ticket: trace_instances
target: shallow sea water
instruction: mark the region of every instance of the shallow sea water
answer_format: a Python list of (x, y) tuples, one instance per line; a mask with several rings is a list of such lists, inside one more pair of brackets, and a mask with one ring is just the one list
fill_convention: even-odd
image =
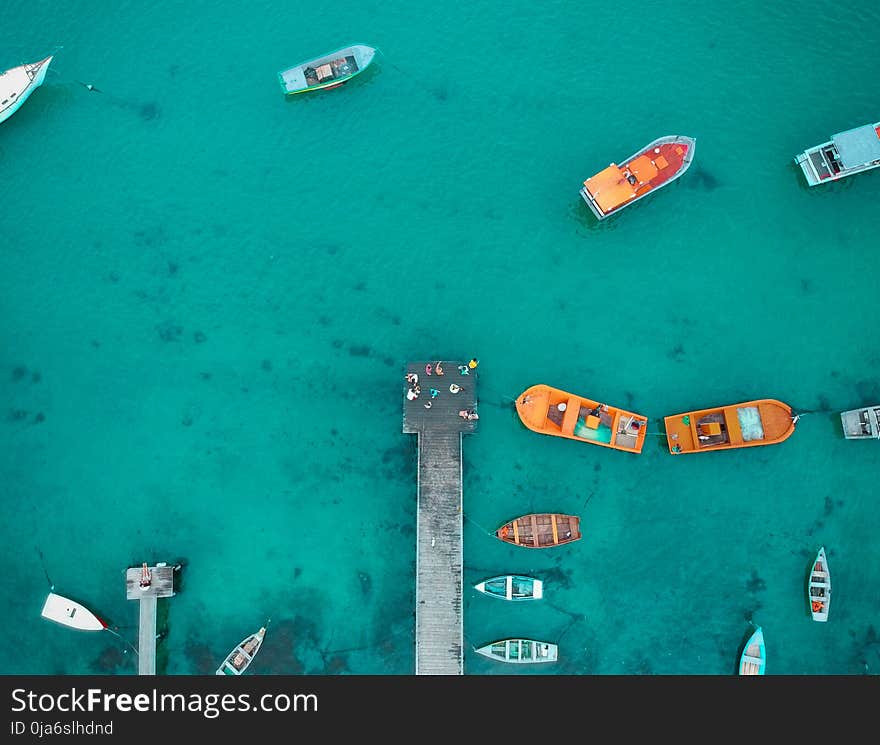
[[(413, 672), (416, 438), (401, 433), (401, 377), (407, 359), (480, 358), (480, 428), (464, 440), (464, 624), (466, 674), (732, 674), (752, 620), (765, 628), (769, 674), (876, 674), (880, 669), (876, 494), (879, 444), (843, 440), (838, 411), (880, 401), (876, 320), (880, 170), (809, 189), (792, 157), (840, 131), (880, 119), (874, 80), (880, 57), (880, 6), (812, 1), (791, 6), (742, 1), (718, 10), (701, 3), (450, 3), (429, 7), (368, 4), (323, 9), (301, 23), (301, 6), (273, 2), (236, 10), (206, 2), (121, 3), (109, 14), (89, 3), (10, 0), (0, 32), (1, 69), (59, 50), (44, 84), (0, 129), (0, 394), (1, 540), (12, 560), (0, 577), (6, 636), (33, 618), (32, 630), (0, 664), (2, 674), (136, 674), (135, 658), (117, 636), (76, 632), (38, 618), (49, 583), (108, 618), (127, 641), (136, 641), (137, 606), (125, 598), (124, 569), (144, 561), (184, 562), (180, 593), (162, 605), (159, 672), (172, 675), (212, 673), (234, 643), (272, 619), (252, 674), (409, 674)], [(649, 440), (640, 456), (537, 435), (520, 425), (511, 400), (534, 383), (546, 383), (650, 416)], [(672, 458), (661, 435), (663, 415), (762, 397), (779, 398), (805, 413), (792, 437), (779, 446)], [(666, 133), (697, 137), (694, 165), (679, 181), (598, 224), (577, 194), (583, 179)], [(372, 43), (383, 52), (372, 67), (341, 89), (283, 99), (276, 71), (349, 42)], [(501, 522), (535, 510), (580, 514), (584, 540), (537, 553), (504, 545), (490, 535)], [(473, 654), (472, 648), (511, 635), (558, 642), (557, 665), (508, 667)], [(508, 572), (533, 573), (545, 579), (545, 601), (503, 604), (469, 589), (479, 579)], [(829, 623), (812, 623), (803, 593), (809, 564), (824, 543), (835, 587)]]

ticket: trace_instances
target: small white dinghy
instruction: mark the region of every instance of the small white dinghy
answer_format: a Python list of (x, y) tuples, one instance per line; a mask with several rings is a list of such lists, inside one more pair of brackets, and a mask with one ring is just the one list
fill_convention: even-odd
[(44, 604), (41, 614), (44, 618), (75, 629), (86, 631), (101, 631), (107, 628), (107, 624), (83, 605), (63, 596), (50, 592)]
[(534, 599), (541, 599), (543, 595), (543, 585), (542, 580), (522, 575), (500, 575), (480, 582), (474, 585), (475, 589), (489, 596), (512, 601), (520, 601)]

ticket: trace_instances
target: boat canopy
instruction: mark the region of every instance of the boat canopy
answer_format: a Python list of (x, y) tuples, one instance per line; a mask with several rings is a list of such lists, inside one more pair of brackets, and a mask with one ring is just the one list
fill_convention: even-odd
[(586, 180), (585, 186), (596, 201), (603, 212), (607, 212), (635, 198), (636, 194), (632, 186), (624, 176), (616, 164), (612, 164), (603, 170)]
[(629, 164), (630, 171), (634, 174), (640, 183), (645, 183), (649, 182), (658, 175), (658, 169), (654, 162), (646, 155), (641, 155)]
[(869, 124), (833, 135), (831, 139), (839, 154), (843, 166), (848, 169), (858, 167), (880, 159), (880, 137), (873, 125)]

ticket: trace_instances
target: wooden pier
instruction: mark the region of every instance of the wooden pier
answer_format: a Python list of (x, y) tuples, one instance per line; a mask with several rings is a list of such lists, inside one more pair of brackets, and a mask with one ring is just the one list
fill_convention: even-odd
[(173, 582), (174, 568), (163, 562), (151, 567), (147, 567), (149, 574), (149, 585), (142, 587), (143, 565), (126, 569), (126, 599), (139, 601), (138, 666), (138, 675), (156, 675), (157, 599), (174, 596)]
[[(462, 434), (477, 431), (478, 418), (463, 418), (459, 412), (477, 412), (477, 368), (469, 369), (466, 361), (441, 361), (442, 376), (436, 374), (436, 360), (407, 363), (406, 374), (418, 374), (419, 396), (411, 401), (406, 395), (412, 384), (403, 378), (403, 432), (418, 434), (418, 449), (415, 646), (415, 675), (463, 675), (462, 563)], [(426, 365), (431, 365), (432, 375), (426, 373)], [(467, 370), (467, 374), (461, 374), (459, 366)]]

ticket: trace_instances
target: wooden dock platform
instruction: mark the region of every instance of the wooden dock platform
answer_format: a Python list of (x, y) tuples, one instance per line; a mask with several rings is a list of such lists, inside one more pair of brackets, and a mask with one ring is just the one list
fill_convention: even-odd
[(159, 598), (170, 597), (174, 595), (173, 583), (174, 569), (163, 562), (148, 568), (150, 575), (150, 584), (146, 587), (141, 586), (143, 566), (129, 567), (126, 571), (126, 599), (139, 601), (138, 666), (138, 675), (156, 675), (157, 602)]
[[(463, 418), (458, 412), (477, 412), (477, 369), (467, 368), (467, 361), (442, 361), (442, 375), (435, 374), (436, 361), (407, 363), (406, 374), (418, 374), (419, 396), (411, 401), (406, 395), (412, 385), (403, 377), (403, 432), (418, 434), (418, 450), (415, 647), (415, 675), (461, 675), (463, 671), (462, 567), (462, 435), (476, 431), (478, 419)], [(469, 371), (461, 375), (459, 365)], [(430, 363), (432, 375), (425, 373)]]

